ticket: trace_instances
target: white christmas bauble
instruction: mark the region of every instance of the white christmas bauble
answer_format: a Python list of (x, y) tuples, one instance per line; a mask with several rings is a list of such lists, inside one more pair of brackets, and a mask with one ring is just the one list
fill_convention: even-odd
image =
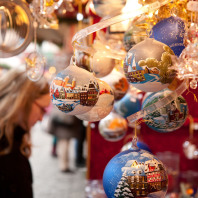
[(82, 120), (84, 120), (94, 122), (98, 121), (104, 118), (105, 117), (112, 111), (114, 102), (114, 96), (113, 91), (109, 85), (105, 82), (99, 79), (97, 79), (99, 85), (99, 89), (100, 91), (98, 100), (95, 106), (88, 112), (83, 114), (77, 115), (75, 116), (78, 118)]
[(124, 65), (124, 69), (127, 80), (136, 88), (146, 92), (156, 92), (161, 90), (167, 88), (176, 76), (176, 71), (170, 68), (172, 66), (172, 62), (171, 55), (175, 55), (174, 54), (170, 47), (160, 42), (155, 40), (156, 39), (147, 38), (130, 49), (127, 54), (125, 58)]
[(114, 92), (115, 100), (119, 100), (124, 97), (124, 96), (127, 92), (129, 88), (129, 84), (124, 74), (123, 74), (115, 69), (113, 69), (111, 73), (108, 75), (100, 79), (106, 82), (110, 85)]
[(102, 51), (104, 52), (96, 52), (93, 57), (92, 60), (91, 69), (92, 67), (92, 69), (95, 73), (96, 77), (99, 77), (100, 78), (105, 76), (109, 74), (113, 69), (115, 65), (115, 60), (109, 57), (108, 56), (108, 52)]
[(126, 134), (128, 128), (128, 124), (126, 120), (118, 114), (114, 112), (111, 112), (111, 113), (99, 122), (99, 131), (103, 138), (108, 141), (112, 141), (112, 142), (121, 140)]
[(93, 74), (83, 69), (73, 65), (69, 65), (66, 69), (57, 74), (57, 75), (54, 79), (51, 84), (50, 91), (52, 102), (58, 109), (70, 115), (76, 115), (85, 113), (89, 111), (94, 107), (98, 100), (99, 94), (99, 86), (97, 81)]

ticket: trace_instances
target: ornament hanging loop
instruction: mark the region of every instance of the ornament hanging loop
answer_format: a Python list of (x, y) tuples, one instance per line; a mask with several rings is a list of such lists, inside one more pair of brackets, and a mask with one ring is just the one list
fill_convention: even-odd
[(70, 63), (70, 65), (72, 65), (76, 66), (76, 59), (74, 54), (71, 58)]

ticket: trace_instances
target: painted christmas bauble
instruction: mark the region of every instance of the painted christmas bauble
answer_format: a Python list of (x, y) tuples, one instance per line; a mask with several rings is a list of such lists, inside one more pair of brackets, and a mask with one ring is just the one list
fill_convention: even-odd
[(113, 91), (109, 85), (105, 82), (99, 79), (97, 79), (99, 86), (99, 97), (97, 102), (95, 106), (88, 112), (83, 114), (77, 115), (75, 116), (78, 118), (82, 120), (84, 120), (94, 122), (98, 121), (104, 118), (105, 117), (112, 111), (114, 102), (114, 96)]
[(152, 32), (151, 37), (154, 38), (159, 41), (166, 44), (167, 45), (172, 49), (175, 54), (175, 55), (179, 56), (184, 48), (185, 48), (184, 43), (185, 28), (185, 24), (183, 20), (180, 18), (171, 16), (171, 17), (164, 19), (159, 22), (152, 28)]
[(101, 135), (105, 140), (113, 142), (121, 140), (126, 134), (128, 127), (128, 125), (126, 119), (125, 119), (116, 113), (115, 112), (111, 112), (111, 113), (99, 122), (99, 131)]
[(58, 109), (70, 115), (76, 115), (80, 114), (85, 113), (91, 110), (96, 103), (97, 103), (99, 95), (99, 86), (97, 81), (95, 77), (89, 72), (83, 69), (73, 65), (69, 65), (66, 69), (57, 74), (57, 75), (53, 80), (51, 84), (50, 91), (52, 102)]
[(126, 4), (126, 0), (93, 0), (93, 3), (95, 11), (98, 16), (103, 17), (113, 14), (119, 13), (125, 5)]
[(172, 82), (176, 75), (176, 71), (168, 68), (172, 66), (171, 54), (174, 55), (173, 51), (166, 45), (152, 38), (148, 38), (143, 41), (139, 43), (129, 50), (125, 58), (124, 65), (124, 70), (127, 80), (136, 88), (146, 92), (154, 92), (159, 91), (168, 87), (168, 85)]
[(101, 51), (97, 52), (93, 55), (93, 57), (91, 63), (91, 68), (93, 72), (94, 70), (96, 77), (100, 78), (105, 76), (109, 74), (110, 74), (113, 69), (115, 65), (115, 60), (109, 57), (108, 56), (108, 52), (102, 51), (104, 52), (99, 52)]
[(123, 98), (115, 103), (114, 106), (115, 111), (123, 117), (125, 118), (137, 112), (141, 109), (141, 105), (140, 101), (136, 96), (135, 98), (132, 94), (128, 93), (123, 97)]
[(115, 100), (119, 100), (124, 97), (124, 96), (127, 92), (129, 88), (129, 84), (124, 74), (123, 74), (115, 69), (113, 69), (113, 71), (108, 75), (100, 79), (108, 83), (111, 87), (113, 89)]
[(107, 165), (104, 171), (103, 178), (103, 184), (105, 192), (108, 198), (127, 198), (125, 197), (132, 198), (144, 197), (157, 198), (164, 198), (166, 193), (168, 184), (168, 180), (164, 165), (162, 163), (159, 159), (150, 153), (144, 150), (139, 149), (137, 146), (132, 146), (132, 148), (128, 150), (122, 152), (113, 157)]
[[(146, 124), (152, 129), (159, 132), (170, 132), (180, 128), (184, 123), (187, 117), (188, 113), (188, 108), (186, 100), (181, 96), (178, 97), (178, 98), (170, 102), (168, 105), (164, 106), (150, 114), (148, 114), (143, 118), (146, 120)], [(147, 107), (165, 97), (171, 93), (171, 91), (167, 89), (151, 94), (143, 101), (142, 108), (143, 108)]]

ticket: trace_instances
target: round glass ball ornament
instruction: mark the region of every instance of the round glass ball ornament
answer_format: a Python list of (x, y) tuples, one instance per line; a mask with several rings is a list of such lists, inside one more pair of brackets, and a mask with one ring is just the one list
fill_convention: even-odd
[(118, 154), (110, 160), (106, 167), (104, 171), (103, 178), (103, 186), (106, 194), (108, 198), (113, 198), (117, 197), (122, 198), (129, 197), (127, 198), (141, 197), (160, 198), (164, 198), (167, 190), (168, 184), (168, 179), (166, 171), (164, 166), (160, 160), (156, 157), (150, 153), (137, 147), (134, 138), (133, 143), (131, 148)]
[(194, 159), (198, 159), (198, 140), (195, 138), (190, 138), (188, 139), (184, 142), (182, 146), (183, 146), (183, 151), (187, 159), (191, 160)]
[(184, 44), (185, 27), (185, 23), (184, 22), (181, 18), (172, 16), (168, 18), (166, 18), (158, 22), (152, 29), (151, 39), (152, 38), (153, 38), (167, 45), (172, 49), (175, 54), (175, 55), (179, 56), (185, 47)]
[(124, 65), (124, 69), (125, 75), (128, 81), (136, 88), (141, 90), (145, 92), (156, 92), (161, 90), (167, 88), (176, 76), (176, 71), (168, 67), (172, 67), (172, 62), (171, 55), (175, 55), (174, 54), (170, 47), (156, 40), (151, 38), (147, 38), (130, 49), (127, 54), (125, 58)]
[(115, 65), (115, 60), (109, 57), (108, 56), (108, 52), (102, 51), (104, 52), (97, 51), (99, 52), (96, 52), (93, 56), (91, 63), (91, 67), (92, 71), (94, 71), (96, 77), (100, 78), (105, 76), (109, 74), (110, 74), (113, 69)]
[(128, 128), (128, 124), (126, 120), (118, 114), (114, 112), (111, 112), (110, 114), (101, 120), (100, 119), (99, 126), (99, 131), (101, 135), (105, 140), (113, 142), (121, 140), (126, 134)]
[[(187, 117), (188, 113), (188, 106), (186, 100), (181, 96), (178, 97), (178, 98), (170, 102), (168, 105), (164, 106), (157, 110), (152, 113), (146, 115), (144, 118), (146, 121), (147, 126), (156, 131), (165, 133), (167, 132), (171, 132), (180, 128), (184, 123)], [(143, 101), (142, 108), (144, 108), (156, 102), (161, 99), (165, 98), (167, 95), (171, 93), (171, 91), (167, 89), (154, 93), (152, 93)]]
[(137, 112), (141, 109), (141, 105), (140, 101), (136, 96), (135, 98), (132, 94), (128, 93), (123, 97), (123, 98), (115, 103), (114, 106), (115, 111), (123, 117), (126, 118), (131, 115)]
[(98, 16), (103, 17), (113, 14), (118, 14), (122, 9), (125, 5), (126, 4), (126, 0), (93, 0), (93, 3), (95, 11)]
[(69, 115), (76, 115), (85, 113), (89, 111), (94, 107), (98, 100), (99, 96), (99, 86), (97, 81), (93, 74), (85, 70), (74, 65), (69, 65), (66, 69), (57, 74), (57, 75), (53, 80), (50, 87), (50, 93), (52, 101), (53, 104), (60, 110), (68, 114)]
[(84, 120), (94, 122), (98, 121), (104, 118), (105, 117), (112, 111), (114, 102), (114, 96), (113, 91), (109, 85), (105, 82), (99, 79), (97, 79), (99, 86), (99, 91), (100, 89), (99, 96), (98, 100), (96, 104), (91, 110), (86, 113), (78, 115), (76, 115), (76, 117), (82, 120)]
[(0, 1), (0, 58), (6, 58), (18, 55), (19, 54), (25, 50), (32, 40), (33, 25), (31, 13), (27, 3), (23, 1), (17, 0), (2, 0), (4, 1)]
[(124, 97), (124, 96), (127, 92), (129, 88), (129, 84), (124, 74), (123, 74), (115, 69), (113, 69), (111, 73), (106, 76), (100, 79), (104, 81), (110, 85), (114, 93), (115, 100), (119, 100)]
[(41, 55), (41, 54), (36, 51), (35, 51), (31, 53), (25, 58), (26, 66), (26, 72), (29, 79), (33, 81), (38, 81), (43, 75), (45, 68), (46, 61), (45, 57)]

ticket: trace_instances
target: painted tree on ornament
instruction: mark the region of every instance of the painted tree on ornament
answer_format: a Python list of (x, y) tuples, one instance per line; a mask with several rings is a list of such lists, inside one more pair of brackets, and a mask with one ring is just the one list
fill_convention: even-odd
[(121, 179), (118, 184), (116, 189), (114, 195), (116, 198), (134, 198), (133, 194), (131, 192), (129, 184), (127, 182), (127, 176), (125, 172), (124, 172)]

